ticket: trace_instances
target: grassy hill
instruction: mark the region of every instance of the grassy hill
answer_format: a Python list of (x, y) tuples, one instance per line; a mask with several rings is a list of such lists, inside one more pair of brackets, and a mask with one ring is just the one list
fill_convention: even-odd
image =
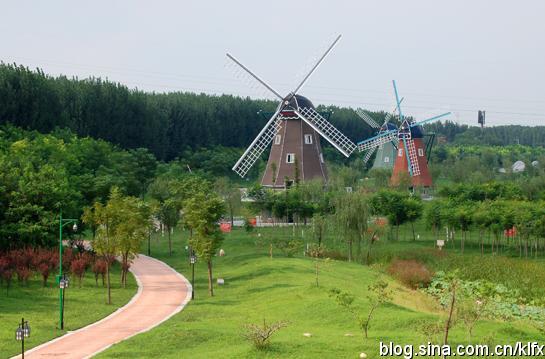
[[(190, 358), (357, 358), (361, 351), (378, 358), (378, 341), (393, 342), (400, 344), (421, 344), (433, 339), (425, 328), (440, 321), (444, 323), (446, 313), (428, 294), (406, 288), (384, 273), (382, 263), (369, 267), (360, 264), (335, 261), (322, 265), (317, 288), (315, 282), (315, 268), (313, 259), (299, 255), (290, 259), (274, 248), (273, 259), (269, 258), (269, 246), (263, 243), (263, 238), (281, 232), (276, 228), (248, 234), (238, 229), (227, 235), (223, 246), (227, 256), (215, 258), (214, 277), (225, 279), (225, 286), (216, 287), (215, 297), (207, 296), (206, 266), (200, 262), (196, 267), (196, 298), (180, 313), (159, 327), (119, 344), (100, 354), (98, 358), (132, 358), (137, 357)], [(330, 288), (338, 288), (356, 295), (355, 304), (362, 314), (368, 313), (367, 287), (379, 278), (386, 279), (394, 292), (394, 301), (378, 308), (370, 329), (368, 339), (364, 339), (354, 318), (328, 295)], [(477, 324), (474, 334), (475, 342), (508, 343), (516, 341), (539, 340), (544, 341), (545, 337), (526, 321), (482, 321)], [(173, 240), (174, 252), (171, 258), (168, 254), (167, 236), (152, 239), (152, 255), (168, 263), (190, 279), (191, 273), (187, 258), (185, 233), (176, 233)], [(262, 323), (264, 319), (270, 322), (284, 320), (290, 324), (274, 336), (269, 350), (258, 351), (242, 337), (243, 325), (247, 323)], [(451, 344), (467, 343), (466, 329), (461, 325), (455, 325), (449, 338)], [(430, 242), (421, 242), (406, 245), (412, 248), (430, 247)], [(312, 337), (305, 337), (303, 333), (311, 333)], [(385, 243), (382, 250), (390, 243)]]

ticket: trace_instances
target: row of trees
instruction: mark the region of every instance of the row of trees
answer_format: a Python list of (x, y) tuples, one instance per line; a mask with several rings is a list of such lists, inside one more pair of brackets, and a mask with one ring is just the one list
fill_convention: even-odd
[[(38, 69), (34, 71), (19, 65), (0, 64), (0, 124), (8, 122), (24, 128), (48, 132), (56, 128), (69, 128), (77, 134), (106, 140), (128, 149), (142, 147), (148, 148), (160, 160), (171, 160), (179, 156), (184, 149), (219, 145), (240, 148), (245, 146), (264, 124), (265, 117), (256, 115), (259, 110), (273, 111), (275, 102), (228, 96), (212, 96), (203, 94), (181, 93), (157, 94), (144, 92), (98, 78), (92, 78), (83, 80), (62, 76), (55, 78)], [(426, 130), (435, 132), (451, 141), (467, 144), (503, 145), (517, 143), (533, 146), (545, 146), (545, 127), (504, 126), (481, 129), (448, 122), (428, 125)], [(335, 112), (330, 121), (344, 133), (358, 140), (369, 136), (372, 132), (362, 121), (358, 120), (352, 109), (327, 106), (318, 110)], [(380, 112), (371, 114), (378, 123), (383, 123), (386, 113)]]
[(514, 249), (518, 250), (520, 257), (537, 257), (540, 251), (545, 251), (545, 206), (526, 201), (505, 200), (500, 199), (478, 202), (447, 200), (432, 202), (425, 212), (425, 220), (428, 227), (432, 229), (438, 239), (439, 232), (446, 228), (448, 237), (454, 247), (457, 232), (459, 232), (460, 248), (463, 255), (467, 239), (471, 240), (472, 231), (478, 231), (477, 240), (482, 253), (484, 253), (485, 241), (489, 243), (491, 252), (495, 253), (507, 249)]
[[(38, 275), (42, 278), (42, 286), (47, 287), (49, 278), (58, 268), (59, 262), (58, 249), (35, 248), (27, 247), (28, 248), (15, 249), (4, 253), (0, 253), (0, 284), (5, 283), (8, 292), (14, 277), (16, 277), (20, 285), (27, 285), (30, 278), (34, 275)], [(96, 282), (98, 286), (98, 278), (102, 275), (103, 286), (107, 264), (93, 252), (89, 252), (84, 250), (75, 250), (71, 248), (65, 248), (63, 255), (63, 268), (71, 272), (78, 280), (80, 286), (86, 271), (90, 269), (94, 272)]]
[[(511, 249), (517, 251), (520, 256), (537, 257), (545, 248), (545, 211), (542, 202), (532, 202), (532, 198), (526, 196), (521, 185), (514, 182), (493, 182), (482, 184), (462, 184), (444, 187), (438, 191), (438, 198), (426, 203), (420, 197), (399, 189), (385, 189), (373, 191), (364, 184), (348, 193), (344, 187), (329, 187), (325, 189), (320, 183), (306, 182), (282, 192), (275, 192), (259, 187), (252, 188), (250, 195), (256, 201), (251, 204), (254, 213), (261, 213), (266, 217), (283, 222), (305, 223), (310, 219), (317, 246), (322, 246), (326, 232), (333, 233), (346, 244), (346, 256), (348, 260), (359, 259), (368, 263), (373, 242), (389, 233), (390, 238), (399, 240), (399, 228), (408, 223), (414, 241), (418, 237), (415, 224), (421, 219), (434, 234), (435, 239), (447, 239), (449, 245), (458, 246), (463, 254), (468, 241), (483, 252), (488, 248), (494, 253)], [(367, 245), (366, 255), (361, 249)]]
[[(103, 139), (128, 149), (146, 147), (160, 160), (171, 160), (181, 155), (185, 148), (211, 147), (215, 145), (242, 148), (257, 134), (267, 120), (256, 113), (261, 110), (274, 111), (275, 102), (228, 96), (214, 96), (202, 94), (184, 93), (155, 94), (129, 89), (123, 85), (95, 78), (80, 80), (76, 78), (70, 79), (63, 76), (55, 78), (45, 74), (40, 70), (32, 71), (22, 66), (0, 64), (0, 124), (8, 122), (27, 129), (34, 129), (44, 132), (49, 132), (58, 127), (69, 128), (79, 135)], [(337, 108), (332, 120), (344, 133), (364, 136), (372, 133), (362, 121), (355, 121), (355, 114), (350, 110)]]

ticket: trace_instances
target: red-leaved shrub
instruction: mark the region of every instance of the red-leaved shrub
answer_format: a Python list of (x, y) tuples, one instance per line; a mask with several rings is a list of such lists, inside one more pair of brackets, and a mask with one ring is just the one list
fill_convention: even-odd
[(406, 260), (394, 259), (388, 268), (388, 272), (404, 284), (412, 289), (423, 288), (427, 287), (430, 283), (433, 275), (425, 265), (415, 260)]
[(105, 283), (105, 276), (107, 269), (107, 263), (102, 259), (96, 259), (96, 260), (92, 268), (95, 278), (96, 286), (98, 286), (98, 277), (101, 276), (102, 280), (102, 284), (104, 287)]
[(16, 269), (17, 277), (18, 281), (23, 284), (26, 285), (28, 285), (28, 280), (30, 277), (32, 273), (29, 267), (19, 266)]
[(81, 287), (81, 283), (87, 267), (89, 263), (89, 259), (87, 255), (85, 253), (83, 254), (78, 254), (72, 261), (70, 268), (71, 272), (76, 276), (77, 276), (79, 283), (79, 287)]

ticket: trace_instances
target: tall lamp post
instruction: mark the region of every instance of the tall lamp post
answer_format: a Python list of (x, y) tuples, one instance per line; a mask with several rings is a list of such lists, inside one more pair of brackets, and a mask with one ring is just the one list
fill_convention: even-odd
[[(63, 239), (62, 241), (63, 227), (66, 225), (73, 223), (73, 230), (77, 232), (77, 219), (62, 219), (62, 211), (61, 209), (59, 217), (59, 273), (57, 277), (57, 283), (59, 286), (59, 321), (60, 329), (63, 330), (64, 328), (64, 290), (67, 284), (66, 277), (63, 277), (62, 255), (63, 253)], [(66, 282), (63, 285), (62, 281)]]
[(21, 341), (21, 353), (22, 359), (24, 359), (24, 351), (25, 353), (24, 345), (24, 339), (30, 336), (30, 327), (27, 320), (26, 322), (23, 317), (16, 331), (16, 339), (17, 341)]

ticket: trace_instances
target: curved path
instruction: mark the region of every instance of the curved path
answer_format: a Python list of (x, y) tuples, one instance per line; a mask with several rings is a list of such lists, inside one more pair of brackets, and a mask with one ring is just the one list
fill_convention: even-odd
[(38, 359), (49, 358), (74, 359), (87, 358), (104, 350), (116, 343), (153, 328), (182, 310), (189, 301), (191, 296), (191, 286), (186, 279), (163, 262), (140, 254), (131, 267), (132, 272), (137, 280), (139, 288), (137, 293), (129, 303), (107, 317), (95, 323), (43, 344), (27, 352), (25, 358)]

